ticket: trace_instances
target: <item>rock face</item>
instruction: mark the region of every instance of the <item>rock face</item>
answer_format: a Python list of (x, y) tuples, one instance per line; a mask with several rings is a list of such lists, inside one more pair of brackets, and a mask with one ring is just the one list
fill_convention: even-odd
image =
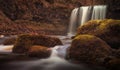
[[(71, 2), (78, 2), (76, 1), (60, 0), (55, 1), (57, 0), (52, 1), (48, 0), (11, 0), (13, 1), (7, 0), (1, 0), (0, 2), (0, 6), (1, 8), (8, 17), (13, 20), (22, 19), (24, 19), (36, 21), (40, 21), (44, 22), (45, 21), (53, 22), (55, 21), (50, 19), (52, 18), (53, 19), (57, 19), (56, 22), (57, 20), (60, 21), (58, 19), (66, 18), (70, 15), (67, 14), (66, 16), (65, 12), (69, 12), (69, 9), (67, 8), (71, 8), (69, 5), (73, 5), (72, 6), (72, 9), (75, 4)], [(60, 16), (62, 17), (57, 17)], [(46, 19), (45, 17), (46, 15)], [(65, 22), (65, 19), (64, 20)]]
[(89, 35), (79, 35), (73, 39), (71, 47), (68, 49), (68, 56), (67, 54), (68, 59), (75, 61), (86, 62), (94, 64), (102, 64), (104, 62), (104, 58), (105, 58), (111, 54), (111, 50), (113, 49), (109, 48), (111, 47), (107, 45), (104, 41), (99, 38), (95, 36)]
[[(120, 11), (120, 7), (119, 9), (120, 4), (119, 0), (98, 0), (100, 1), (96, 0), (68, 0), (70, 1), (66, 0), (51, 0), (53, 1), (47, 0), (11, 0), (13, 1), (7, 0), (1, 0), (0, 3), (0, 7), (2, 8), (0, 8), (9, 18), (13, 20), (22, 19), (32, 20), (37, 21), (42, 21), (42, 19), (44, 23), (44, 21), (48, 22), (46, 21), (50, 21), (54, 22), (56, 20), (51, 20), (51, 18), (54, 19), (62, 19), (61, 23), (64, 20), (65, 22), (67, 18), (67, 22), (71, 11), (69, 11), (76, 7), (84, 6), (95, 5), (108, 5), (109, 9), (108, 11), (109, 13), (108, 15), (110, 16), (107, 18), (116, 18), (120, 19), (119, 18), (118, 16), (117, 18), (117, 15), (120, 15), (118, 12)], [(116, 17), (114, 17), (114, 16), (116, 12), (116, 16)], [(47, 17), (47, 18), (44, 17), (48, 16)], [(57, 17), (60, 16), (62, 17)], [(34, 9), (34, 13), (33, 11)], [(58, 22), (60, 22), (59, 20)], [(57, 10), (54, 10), (55, 9)], [(64, 19), (63, 18), (64, 16)]]
[(53, 47), (57, 45), (62, 45), (62, 42), (57, 38), (47, 36), (43, 35), (20, 35), (17, 40), (13, 48), (13, 52), (16, 53), (24, 53), (28, 52), (28, 51), (30, 48), (31, 47), (34, 45), (37, 45), (49, 47)]
[[(8, 26), (0, 25), (5, 28), (0, 28), (1, 31), (0, 32), (5, 35), (6, 34), (19, 34), (35, 32), (40, 34), (44, 32), (45, 32), (45, 34), (57, 34), (65, 35), (67, 31), (69, 20), (70, 15), (72, 10), (77, 7), (83, 6), (98, 5), (108, 5), (107, 18), (120, 19), (120, 10), (119, 5), (120, 7), (120, 1), (118, 0), (85, 0), (11, 0), (0, 0), (0, 8), (1, 12), (5, 15), (8, 20), (7, 21), (11, 20), (12, 22), (12, 24)], [(7, 24), (7, 22), (4, 23)], [(6, 28), (8, 29), (3, 29)], [(5, 19), (4, 21), (6, 21)], [(13, 27), (14, 26), (16, 27)], [(11, 28), (13, 29), (10, 29)]]
[(88, 22), (84, 25), (79, 27), (78, 30), (77, 35), (82, 34), (87, 34), (94, 35), (98, 37), (107, 42), (107, 44), (108, 44), (113, 48), (119, 48), (120, 46), (120, 20), (117, 20), (107, 19), (105, 20), (93, 20)]
[[(55, 34), (59, 35), (58, 34), (62, 35), (66, 33), (67, 31), (67, 26), (69, 21), (69, 17), (71, 12), (74, 7), (81, 6), (81, 5), (79, 2), (77, 5), (72, 2), (74, 1), (69, 0), (69, 1), (67, 0), (63, 1), (65, 0), (60, 1), (62, 0), (56, 0), (58, 1), (54, 0), (50, 1), (51, 0), (11, 0), (13, 1), (9, 0), (0, 0), (0, 10), (6, 15), (8, 19), (13, 21), (13, 24), (11, 24), (17, 26), (15, 27), (11, 27), (9, 28), (14, 28), (12, 29), (17, 30), (15, 33), (15, 31), (12, 31), (9, 29), (5, 31), (6, 34), (6, 31), (9, 31), (9, 34), (13, 34), (11, 33), (14, 32), (15, 35), (16, 34), (22, 34), (26, 32), (27, 33), (36, 32), (34, 33), (43, 34), (41, 33), (50, 34)], [(3, 32), (3, 30), (0, 29), (1, 31), (2, 34)], [(4, 28), (8, 28), (9, 27), (4, 27)], [(76, 2), (75, 0), (74, 2)], [(6, 22), (5, 24), (7, 24)], [(2, 25), (1, 27), (3, 27)]]
[(4, 41), (3, 44), (6, 45), (14, 45), (16, 41), (16, 38), (14, 36), (13, 38), (9, 38)]
[(31, 58), (32, 57), (45, 58), (49, 57), (51, 53), (51, 49), (50, 51), (47, 47), (41, 46), (33, 46), (29, 49), (28, 54)]
[(15, 34), (16, 30), (14, 28), (13, 21), (11, 21), (0, 9), (0, 35), (5, 35), (9, 33), (14, 34), (11, 32), (14, 32)]

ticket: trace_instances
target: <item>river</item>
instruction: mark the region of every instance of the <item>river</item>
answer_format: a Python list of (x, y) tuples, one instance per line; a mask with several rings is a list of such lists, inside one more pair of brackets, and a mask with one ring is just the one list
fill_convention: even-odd
[[(35, 59), (37, 58), (33, 59), (34, 58), (30, 59), (27, 60), (27, 57), (26, 60), (22, 59), (23, 56), (24, 58), (24, 55), (20, 55), (11, 53), (13, 45), (2, 45), (1, 43), (0, 48), (0, 70), (108, 70), (103, 67), (95, 66), (87, 64), (82, 64), (84, 63), (79, 64), (75, 64), (70, 62), (65, 59), (66, 53), (66, 49), (70, 46), (71, 42), (71, 40), (69, 36), (55, 36), (59, 38), (60, 38), (64, 45), (60, 45), (53, 47), (55, 48), (50, 48), (52, 51), (52, 53), (50, 57), (45, 59)], [(21, 58), (20, 60), (15, 60), (17, 61), (13, 60), (17, 58)], [(1, 38), (2, 40), (5, 38)], [(20, 56), (22, 57), (17, 57)]]

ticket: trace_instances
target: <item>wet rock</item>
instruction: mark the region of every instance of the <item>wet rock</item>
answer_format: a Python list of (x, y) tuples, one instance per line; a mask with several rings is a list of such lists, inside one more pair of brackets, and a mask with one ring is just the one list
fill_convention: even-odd
[(13, 52), (16, 53), (24, 53), (28, 52), (29, 48), (33, 46), (33, 45), (37, 45), (49, 47), (53, 47), (57, 45), (62, 45), (62, 43), (58, 38), (46, 36), (44, 35), (20, 35), (17, 40), (13, 48)]
[(14, 38), (9, 38), (4, 41), (3, 44), (6, 45), (14, 45), (16, 41), (16, 38), (12, 37)]
[(88, 22), (84, 25), (79, 27), (77, 34), (78, 35), (83, 34), (87, 34), (94, 35), (98, 37), (107, 42), (107, 44), (108, 44), (113, 48), (120, 48), (120, 20), (107, 19), (105, 20), (93, 20)]
[(89, 35), (79, 35), (73, 39), (71, 47), (68, 49), (67, 54), (67, 58), (73, 61), (81, 62), (85, 62), (95, 64), (102, 64), (104, 62), (104, 58), (110, 55), (111, 54), (111, 50), (112, 50), (109, 45), (107, 45), (104, 41), (99, 38), (95, 36)]
[(120, 70), (120, 58), (116, 58), (111, 60), (110, 60), (107, 65), (108, 68), (112, 70)]
[(51, 53), (51, 49), (50, 51), (47, 47), (41, 46), (33, 46), (29, 49), (28, 54), (31, 58), (32, 57), (45, 58), (49, 57)]
[(113, 49), (112, 52), (112, 54), (104, 59), (104, 67), (105, 65), (108, 69), (113, 70), (120, 70), (120, 49)]

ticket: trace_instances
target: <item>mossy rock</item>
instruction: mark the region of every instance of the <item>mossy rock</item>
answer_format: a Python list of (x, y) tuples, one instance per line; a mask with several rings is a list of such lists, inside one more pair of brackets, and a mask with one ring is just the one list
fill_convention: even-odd
[(99, 38), (95, 36), (89, 35), (79, 35), (73, 39), (71, 47), (67, 50), (67, 58), (73, 61), (81, 62), (85, 62), (95, 64), (102, 64), (104, 62), (104, 58), (105, 58), (110, 55), (111, 55), (111, 50), (112, 50), (110, 46), (105, 42)]
[(49, 47), (53, 47), (57, 45), (62, 45), (62, 43), (58, 38), (46, 36), (44, 35), (22, 35), (18, 36), (18, 37), (15, 44), (13, 48), (13, 51), (11, 52), (16, 53), (24, 53), (28, 52), (29, 48), (34, 45), (37, 45)]
[(44, 46), (33, 46), (29, 49), (28, 54), (28, 56), (32, 57), (43, 58), (48, 58), (50, 56), (51, 52), (51, 50), (48, 50), (50, 49)]
[(98, 37), (107, 42), (107, 44), (108, 44), (113, 48), (117, 49), (120, 48), (120, 20), (106, 19), (104, 20), (92, 20), (88, 22), (82, 26), (79, 27), (77, 33), (77, 35), (76, 36), (81, 34), (85, 34), (94, 35)]

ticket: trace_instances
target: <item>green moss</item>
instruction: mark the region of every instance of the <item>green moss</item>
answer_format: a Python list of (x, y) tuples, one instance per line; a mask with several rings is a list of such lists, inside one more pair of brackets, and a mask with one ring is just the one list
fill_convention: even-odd
[(90, 39), (94, 37), (90, 35), (79, 35), (76, 37), (75, 38), (75, 39), (79, 39), (83, 38), (83, 36), (87, 37), (86, 38), (86, 39)]
[(120, 20), (107, 19), (105, 20), (103, 20), (100, 25), (99, 28), (99, 29), (104, 30), (105, 28), (112, 27), (116, 25), (120, 26)]
[(120, 20), (106, 19), (104, 20), (92, 20), (88, 22), (82, 26), (79, 27), (78, 30), (76, 37), (77, 35), (86, 34), (93, 35), (98, 37), (102, 39), (108, 43), (112, 48), (119, 48), (120, 46)]
[(57, 45), (62, 45), (62, 42), (57, 38), (47, 36), (43, 35), (29, 35), (25, 34), (27, 35), (22, 35), (18, 36), (17, 40), (13, 48), (13, 52), (18, 53), (23, 53), (28, 51), (31, 46), (36, 45), (44, 46), (49, 47), (53, 47)]
[(74, 61), (82, 62), (86, 62), (96, 64), (101, 64), (105, 61), (101, 61), (101, 59), (103, 59), (108, 56), (111, 55), (111, 50), (112, 50), (108, 44), (106, 42), (99, 38), (95, 36), (91, 35), (85, 35), (87, 34), (83, 35), (79, 35), (73, 39), (71, 46), (71, 47), (68, 48), (67, 54), (67, 58), (73, 61), (76, 60)]

